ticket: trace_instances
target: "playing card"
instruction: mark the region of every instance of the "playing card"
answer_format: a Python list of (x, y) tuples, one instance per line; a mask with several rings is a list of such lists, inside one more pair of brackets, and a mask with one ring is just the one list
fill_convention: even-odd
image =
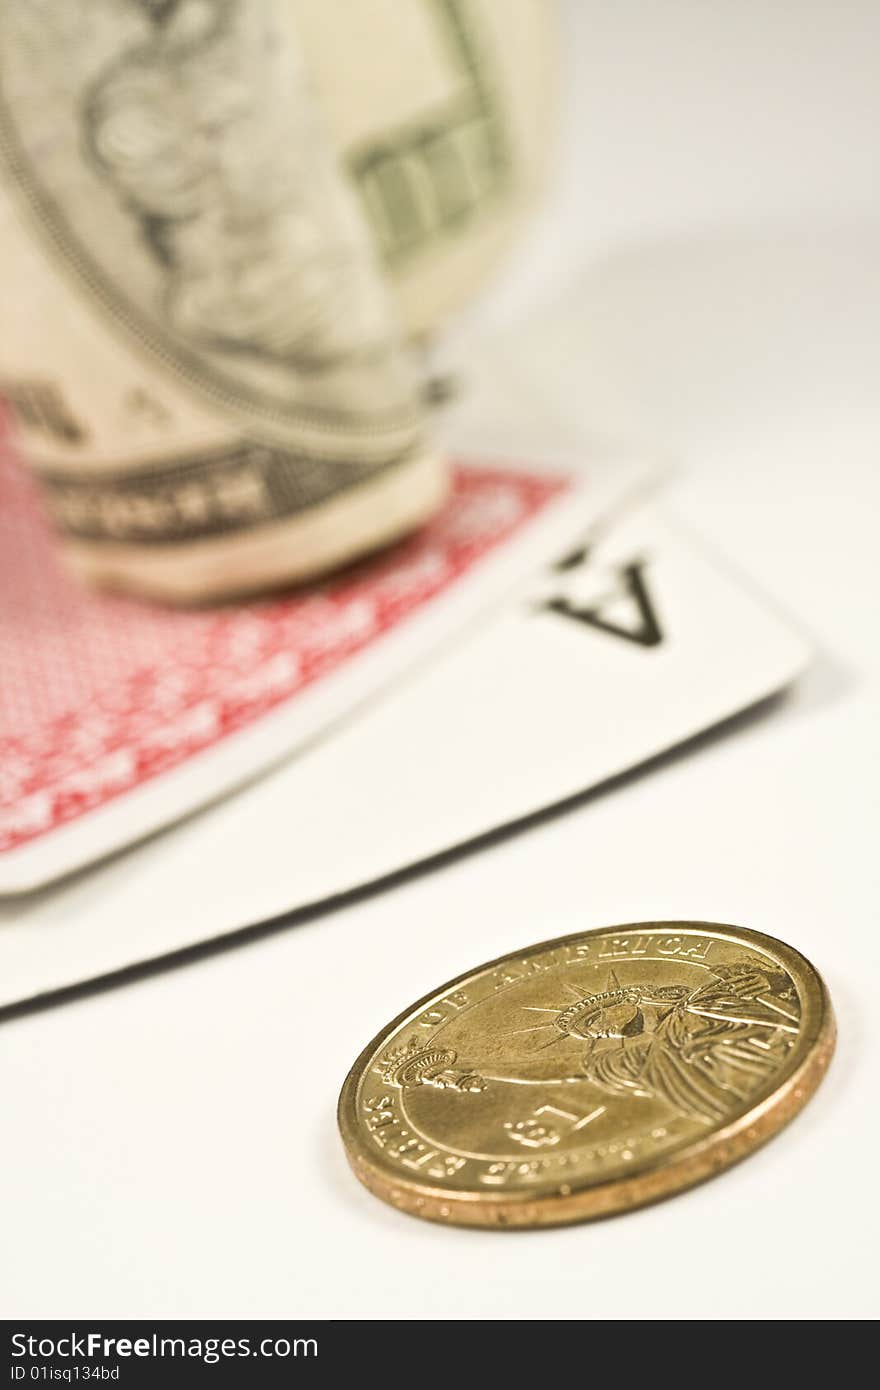
[(561, 552), (556, 563), (433, 663), (418, 670), (344, 726), (242, 792), (95, 870), (31, 897), (24, 912), (11, 901), (0, 911), (0, 1002), (26, 998), (103, 975), (295, 909), (321, 903), (517, 822), (636, 766), (777, 691), (798, 674), (809, 656), (805, 642), (783, 619), (673, 524), (644, 508), (617, 523), (608, 534)]
[[(320, 586), (264, 601), (198, 611), (175, 610), (91, 591), (63, 570), (31, 482), (8, 456), (0, 459), (0, 893), (31, 889), (135, 841), (227, 792), (322, 731), (437, 644), (570, 539), (611, 493), (598, 470), (577, 482), (564, 472), (459, 464), (454, 470), (451, 498), (440, 514), (410, 540)], [(621, 484), (627, 469), (616, 469), (612, 486)]]

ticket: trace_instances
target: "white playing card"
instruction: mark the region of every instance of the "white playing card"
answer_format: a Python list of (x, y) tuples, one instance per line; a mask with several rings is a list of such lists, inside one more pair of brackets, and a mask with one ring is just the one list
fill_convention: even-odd
[(305, 751), (242, 792), (84, 875), (0, 908), (0, 1005), (101, 976), (376, 881), (558, 803), (634, 767), (784, 687), (809, 659), (804, 639), (689, 538), (648, 509), (639, 510), (589, 547), (574, 549), (447, 654), (408, 678), (325, 741)]

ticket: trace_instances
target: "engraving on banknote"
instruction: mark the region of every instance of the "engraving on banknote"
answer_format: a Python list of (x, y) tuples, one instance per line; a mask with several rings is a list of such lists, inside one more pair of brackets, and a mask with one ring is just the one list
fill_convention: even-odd
[[(306, 510), (326, 500), (350, 484), (357, 471), (345, 462), (318, 460), (307, 453), (246, 441), (193, 457), (177, 457), (148, 469), (82, 475), (41, 471), (40, 476), (53, 519), (69, 536), (92, 542), (111, 541), (153, 546), (174, 544), (234, 532)], [(383, 468), (390, 469), (408, 455), (389, 458)]]
[(328, 443), (318, 453), (381, 464), (381, 437), (414, 438), (418, 409), (353, 190), (346, 188), (316, 110), (286, 7), (255, 0), (91, 0), (87, 7), (58, 5), (54, 0), (11, 0), (0, 9), (0, 154), (52, 247), (79, 279), (82, 288), (158, 360), (208, 396), (272, 430), (325, 429)]
[(67, 444), (85, 442), (88, 432), (72, 411), (59, 384), (48, 379), (20, 378), (0, 378), (0, 396), (16, 419), (24, 426)]
[(503, 113), (489, 75), (487, 54), (481, 46), (474, 15), (464, 0), (421, 0), (431, 15), (446, 61), (456, 80), (456, 93), (428, 116), (383, 132), (382, 139), (372, 139), (349, 153), (349, 165), (364, 202), (383, 256), (391, 264), (430, 252), (436, 242), (478, 216), (506, 190), (511, 168)]

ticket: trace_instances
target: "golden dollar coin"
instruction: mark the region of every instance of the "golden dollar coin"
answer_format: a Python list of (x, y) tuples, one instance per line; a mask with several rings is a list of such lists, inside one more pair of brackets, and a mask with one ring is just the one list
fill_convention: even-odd
[(373, 1194), (407, 1212), (440, 1222), (507, 1228), (553, 1225), (609, 1215), (670, 1195), (728, 1167), (774, 1135), (800, 1111), (818, 1086), (833, 1053), (836, 1029), (826, 989), (814, 967), (795, 949), (767, 935), (737, 927), (701, 922), (648, 922), (589, 931), (536, 945), (471, 970), (419, 1001), (386, 1027), (361, 1054), (345, 1081), (339, 1101), (339, 1128), (355, 1174)]

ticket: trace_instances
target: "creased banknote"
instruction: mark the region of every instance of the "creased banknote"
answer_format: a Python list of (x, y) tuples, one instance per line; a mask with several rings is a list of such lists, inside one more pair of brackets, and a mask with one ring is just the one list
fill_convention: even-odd
[(49, 0), (8, 0), (0, 10), (0, 287), (3, 323), (0, 382), (74, 563), (96, 578), (182, 599), (245, 591), (319, 572), (408, 530), (437, 507), (444, 487), (442, 465), (424, 443), (414, 372), (401, 345), (364, 218), (324, 128), (288, 0), (90, 0), (72, 7)]
[(404, 340), (429, 333), (489, 269), (527, 200), (538, 167), (547, 69), (546, 17), (533, 1), (458, 0), (93, 0), (3, 0), (0, 16), (0, 388), (73, 565), (98, 581), (180, 601), (251, 592), (319, 574), (412, 529), (435, 509), (445, 492), (445, 468), (425, 437), (418, 378)]

